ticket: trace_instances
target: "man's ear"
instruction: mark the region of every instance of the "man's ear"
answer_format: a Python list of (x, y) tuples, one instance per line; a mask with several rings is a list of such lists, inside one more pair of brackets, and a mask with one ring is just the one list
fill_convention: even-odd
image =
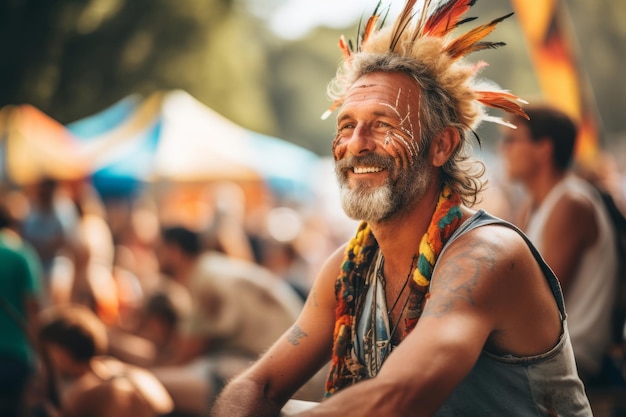
[(460, 139), (460, 135), (457, 129), (453, 127), (447, 127), (434, 138), (430, 147), (430, 157), (434, 166), (439, 167), (443, 166), (448, 160), (452, 154), (457, 148), (459, 145)]

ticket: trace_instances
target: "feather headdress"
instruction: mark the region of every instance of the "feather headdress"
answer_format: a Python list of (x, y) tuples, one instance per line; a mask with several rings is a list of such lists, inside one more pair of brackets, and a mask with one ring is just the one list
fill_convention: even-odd
[(405, 6), (393, 24), (385, 26), (388, 10), (383, 11), (380, 2), (358, 35), (356, 42), (348, 41), (342, 36), (339, 41), (339, 46), (343, 53), (344, 61), (328, 90), (329, 95), (334, 101), (331, 107), (321, 118), (326, 119), (342, 102), (347, 89), (361, 74), (355, 67), (360, 55), (398, 55), (422, 67), (433, 81), (452, 101), (458, 123), (473, 130), (481, 121), (489, 121), (515, 128), (515, 126), (498, 117), (490, 116), (486, 113), (484, 106), (500, 109), (513, 114), (528, 118), (521, 106), (525, 101), (511, 93), (477, 81), (476, 77), (480, 70), (488, 64), (484, 62), (467, 63), (462, 60), (469, 53), (504, 46), (503, 42), (490, 42), (483, 39), (495, 29), (497, 24), (509, 17), (511, 13), (474, 28), (456, 37), (451, 33), (460, 26), (476, 19), (463, 17), (477, 0), (406, 0)]

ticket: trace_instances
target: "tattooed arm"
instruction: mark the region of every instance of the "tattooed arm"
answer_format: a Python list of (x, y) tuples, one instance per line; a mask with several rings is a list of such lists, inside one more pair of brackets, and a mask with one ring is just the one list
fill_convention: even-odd
[(322, 269), (313, 286), (300, 316), (294, 325), (248, 370), (227, 385), (218, 399), (212, 411), (212, 417), (273, 417), (278, 416), (282, 407), (300, 387), (310, 379), (330, 358), (334, 320), (335, 300), (334, 285), (343, 255), (343, 247), (332, 255)]
[(432, 281), (431, 292), (423, 314), (413, 332), (403, 340), (391, 354), (376, 377), (343, 390), (299, 417), (319, 417), (379, 415), (387, 417), (402, 416), (432, 416), (454, 389), (471, 370), (483, 349), (498, 353), (509, 353), (522, 356), (546, 352), (557, 342), (560, 332), (560, 322), (557, 308), (543, 275), (522, 239), (515, 232), (500, 226), (485, 226), (466, 234), (453, 244), (440, 259)]

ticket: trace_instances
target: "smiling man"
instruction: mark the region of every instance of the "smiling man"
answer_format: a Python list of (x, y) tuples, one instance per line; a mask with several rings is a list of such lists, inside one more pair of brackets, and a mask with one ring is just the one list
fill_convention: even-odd
[(557, 279), (524, 235), (513, 226), (482, 211), (470, 209), (483, 187), (481, 180), (484, 167), (469, 154), (471, 132), (483, 119), (514, 126), (484, 113), (484, 104), (525, 116), (514, 95), (500, 90), (484, 91), (474, 77), (482, 64), (462, 63), (464, 54), (502, 45), (482, 40), (503, 17), (454, 38), (450, 31), (471, 19), (461, 19), (474, 0), (418, 3), (409, 0), (397, 20), (388, 27), (380, 27), (376, 10), (356, 43), (340, 42), (345, 59), (328, 91), (338, 111), (337, 132), (333, 148), (343, 208), (350, 217), (362, 220), (354, 237), (331, 256), (321, 270), (298, 321), (256, 364), (226, 387), (212, 412), (215, 417), (276, 416), (298, 387), (330, 360), (325, 400), (297, 416), (583, 416), (591, 416), (589, 404), (576, 371), (561, 293)]

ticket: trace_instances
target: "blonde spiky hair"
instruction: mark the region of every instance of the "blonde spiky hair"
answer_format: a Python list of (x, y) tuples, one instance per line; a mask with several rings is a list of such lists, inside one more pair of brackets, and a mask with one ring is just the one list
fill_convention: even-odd
[(512, 13), (493, 20), (487, 24), (479, 26), (458, 37), (452, 37), (451, 32), (460, 25), (476, 19), (461, 17), (475, 4), (476, 0), (424, 0), (418, 5), (416, 0), (407, 0), (402, 11), (393, 25), (385, 26), (386, 14), (382, 16), (380, 2), (359, 35), (356, 46), (341, 37), (339, 43), (344, 55), (344, 61), (328, 88), (328, 95), (335, 102), (321, 118), (326, 119), (341, 103), (348, 89), (356, 80), (367, 73), (381, 71), (400, 71), (408, 73), (417, 81), (426, 97), (427, 103), (448, 115), (446, 123), (457, 126), (461, 132), (474, 129), (483, 121), (489, 121), (515, 128), (515, 126), (498, 117), (487, 115), (485, 105), (528, 118), (519, 103), (526, 103), (515, 95), (476, 80), (477, 73), (488, 64), (484, 62), (466, 63), (462, 58), (469, 53), (502, 46), (503, 42), (487, 42), (482, 40), (494, 30), (496, 25), (513, 14)]

